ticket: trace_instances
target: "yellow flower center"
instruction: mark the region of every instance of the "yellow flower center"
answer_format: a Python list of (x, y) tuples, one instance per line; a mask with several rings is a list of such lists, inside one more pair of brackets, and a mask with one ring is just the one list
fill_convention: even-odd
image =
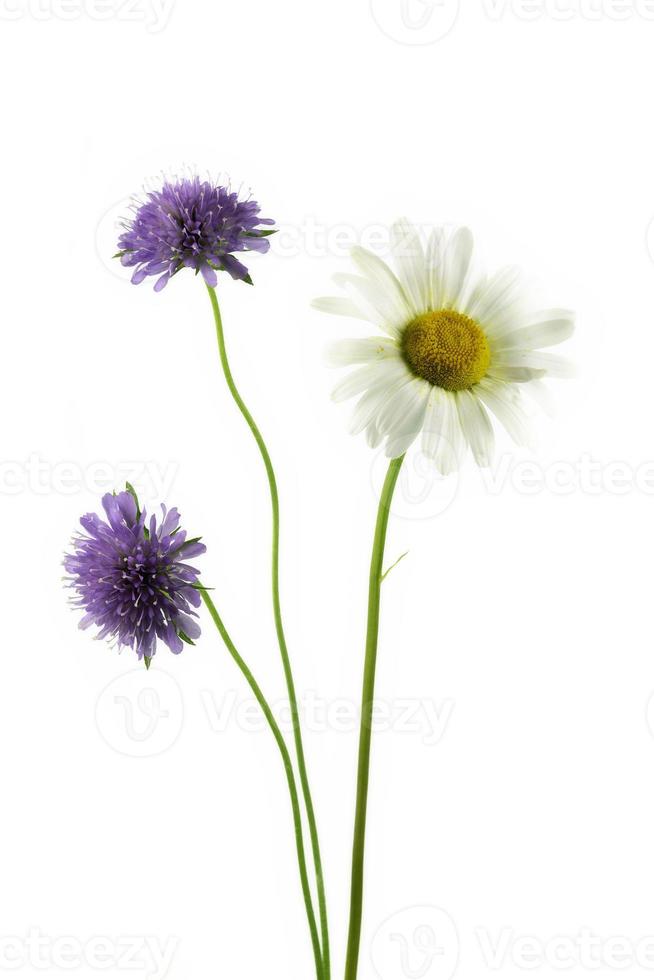
[(484, 377), (489, 367), (491, 356), (487, 339), (478, 323), (470, 317), (452, 310), (442, 310), (421, 314), (408, 324), (404, 331), (401, 342), (402, 352), (407, 363), (415, 374), (433, 384), (450, 391), (456, 391), (470, 388)]

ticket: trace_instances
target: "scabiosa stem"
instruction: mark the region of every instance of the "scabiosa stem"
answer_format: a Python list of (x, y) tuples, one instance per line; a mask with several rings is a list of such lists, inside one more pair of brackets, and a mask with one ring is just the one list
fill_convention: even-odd
[(296, 845), (302, 890), (307, 914), (315, 962), (317, 980), (325, 980), (320, 943), (309, 883), (307, 869), (302, 828), (302, 820), (299, 799), (292, 761), (286, 743), (272, 711), (255, 678), (235, 646), (212, 600), (206, 590), (199, 585), (198, 590), (202, 596), (212, 618), (227, 649), (248, 683), (268, 723), (280, 751), (287, 779), (292, 806)]
[(364, 857), (370, 760), (372, 715), (373, 708), (380, 611), (380, 594), (383, 577), (383, 563), (386, 537), (391, 501), (404, 457), (400, 457), (391, 460), (381, 493), (378, 509), (370, 568), (366, 644), (361, 710), (355, 818), (352, 860), (350, 917), (345, 974), (345, 980), (356, 980), (358, 965), (362, 916)]
[(214, 315), (220, 359), (226, 382), (231, 395), (253, 435), (263, 461), (269, 485), (272, 513), (272, 595), (275, 626), (282, 661), (291, 710), (294, 739), (301, 785), (305, 805), (315, 871), (321, 928), (322, 946), (322, 956), (325, 980), (330, 980), (330, 954), (326, 899), (317, 826), (306, 766), (295, 686), (283, 625), (279, 587), (279, 555), (280, 519), (279, 500), (276, 477), (270, 456), (260, 431), (239, 392), (233, 379), (227, 355), (221, 313), (215, 289), (207, 285)]

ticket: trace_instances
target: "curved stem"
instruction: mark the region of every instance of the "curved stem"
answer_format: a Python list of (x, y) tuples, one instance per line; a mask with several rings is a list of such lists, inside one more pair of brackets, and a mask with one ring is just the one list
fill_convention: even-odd
[(370, 568), (366, 643), (361, 712), (354, 833), (352, 857), (350, 913), (345, 975), (345, 980), (356, 980), (358, 965), (362, 918), (364, 858), (371, 743), (371, 732), (380, 613), (380, 593), (383, 576), (383, 562), (387, 528), (392, 497), (404, 457), (391, 460), (381, 493), (377, 516)]
[(221, 314), (215, 289), (207, 286), (214, 315), (220, 360), (227, 385), (231, 395), (253, 436), (263, 461), (269, 485), (272, 513), (272, 595), (275, 626), (283, 667), (290, 706), (294, 740), (301, 786), (305, 805), (315, 871), (322, 939), (322, 956), (325, 980), (330, 980), (330, 951), (326, 899), (317, 825), (306, 766), (295, 686), (283, 625), (279, 588), (279, 554), (280, 522), (279, 499), (276, 479), (271, 459), (260, 431), (237, 389), (230, 368), (226, 350)]
[(207, 592), (199, 585), (199, 590), (224, 643), (250, 687), (270, 727), (281, 754), (288, 784), (292, 807), (297, 853), (302, 889), (308, 920), (315, 961), (317, 980), (324, 980), (320, 943), (308, 878), (299, 799), (291, 758), (283, 736), (270, 707), (252, 673), (236, 648), (213, 602)]

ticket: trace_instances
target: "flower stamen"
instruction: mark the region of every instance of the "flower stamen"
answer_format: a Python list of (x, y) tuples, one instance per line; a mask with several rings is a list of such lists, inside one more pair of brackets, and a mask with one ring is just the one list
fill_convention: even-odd
[(450, 391), (456, 391), (470, 388), (481, 380), (487, 372), (491, 356), (487, 338), (477, 322), (464, 314), (448, 309), (421, 314), (409, 323), (402, 336), (401, 349), (406, 362), (414, 373), (432, 384)]

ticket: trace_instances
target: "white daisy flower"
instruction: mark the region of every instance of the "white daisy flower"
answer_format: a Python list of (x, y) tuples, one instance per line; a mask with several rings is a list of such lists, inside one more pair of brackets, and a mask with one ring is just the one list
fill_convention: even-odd
[(400, 457), (421, 434), (423, 451), (444, 475), (456, 470), (468, 446), (479, 466), (490, 466), (494, 448), (494, 434), (489, 411), (519, 445), (530, 445), (528, 419), (521, 388), (543, 403), (542, 379), (546, 376), (570, 377), (571, 365), (562, 358), (542, 350), (570, 338), (575, 326), (572, 312), (556, 309), (526, 314), (517, 270), (506, 268), (489, 277), (472, 273), (473, 237), (467, 227), (450, 232), (435, 228), (425, 250), (418, 232), (405, 218), (391, 228), (391, 244), (397, 273), (376, 255), (357, 245), (350, 253), (358, 274), (341, 274), (334, 278), (348, 296), (319, 298), (312, 304), (321, 311), (371, 321), (385, 336), (340, 341), (331, 346), (328, 357), (333, 366), (357, 366), (333, 391), (336, 401), (358, 396), (350, 429), (354, 434), (364, 431), (372, 448), (384, 443), (388, 458)]

